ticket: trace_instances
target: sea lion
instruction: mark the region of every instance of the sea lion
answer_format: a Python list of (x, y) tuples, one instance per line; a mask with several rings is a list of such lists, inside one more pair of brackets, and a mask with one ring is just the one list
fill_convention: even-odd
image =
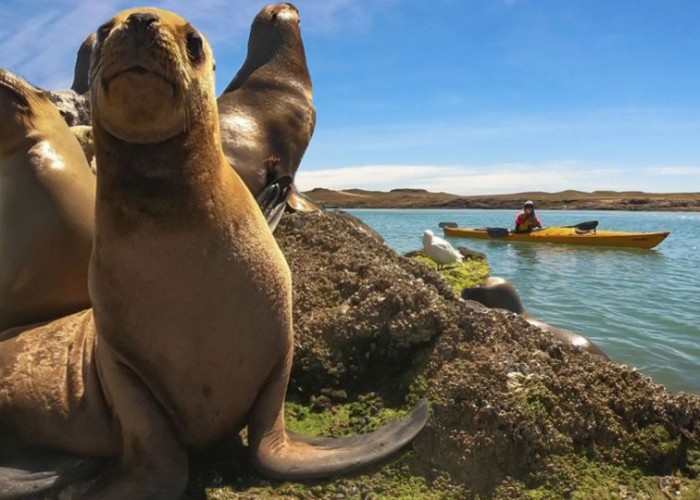
[(313, 134), (316, 116), (312, 100), (312, 85), (300, 31), (298, 10), (290, 2), (265, 6), (255, 17), (251, 27), (246, 58), (242, 66), (218, 99), (223, 147), (228, 160), (260, 203), (267, 220), (274, 229), (285, 208), (306, 211), (319, 210), (315, 204), (301, 195), (294, 186), (293, 179)]
[[(292, 300), (290, 270), (249, 190), (228, 163), (221, 147), (214, 87), (212, 50), (203, 36), (178, 15), (151, 7), (122, 11), (99, 29), (90, 73), (95, 151), (98, 165), (95, 239), (90, 263), (89, 284), (93, 308), (46, 324), (10, 330), (0, 347), (0, 443), (14, 436), (31, 447), (106, 459), (112, 463), (86, 496), (99, 499), (180, 498), (189, 477), (187, 451), (203, 448), (248, 425), (248, 440), (253, 462), (260, 472), (275, 478), (301, 479), (349, 472), (385, 457), (409, 442), (427, 421), (427, 404), (421, 401), (408, 417), (370, 434), (347, 440), (320, 441), (298, 438), (285, 431), (283, 410), (293, 353)], [(0, 491), (32, 487), (36, 473), (15, 468), (0, 468)], [(39, 479), (67, 474), (69, 466), (41, 472)]]
[(70, 126), (70, 130), (76, 138), (79, 144), (82, 149), (91, 171), (94, 175), (96, 172), (96, 167), (94, 149), (92, 130), (91, 126), (84, 125)]
[(463, 289), (461, 295), (463, 299), (476, 301), (490, 308), (497, 308), (504, 309), (520, 315), (529, 323), (551, 333), (553, 337), (560, 341), (583, 349), (605, 361), (609, 361), (607, 354), (594, 343), (583, 336), (565, 329), (555, 327), (535, 319), (525, 310), (518, 293), (508, 280), (498, 277), (490, 277), (486, 281), (475, 287)]
[(84, 94), (88, 92), (90, 88), (89, 79), (89, 71), (91, 58), (96, 36), (95, 33), (89, 33), (79, 48), (74, 69), (74, 77), (71, 89), (78, 94)]
[(94, 225), (95, 179), (90, 171), (80, 146), (46, 93), (6, 70), (0, 68), (0, 331), (12, 326), (48, 320), (89, 307), (86, 264), (90, 256)]

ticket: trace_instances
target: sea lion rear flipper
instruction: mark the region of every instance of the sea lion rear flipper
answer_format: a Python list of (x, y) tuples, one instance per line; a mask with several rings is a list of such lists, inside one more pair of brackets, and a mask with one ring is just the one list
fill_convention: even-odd
[(429, 415), (429, 406), (426, 400), (420, 400), (409, 414), (402, 419), (384, 425), (373, 432), (352, 437), (335, 439), (331, 438), (311, 438), (288, 432), (285, 439), (280, 440), (267, 450), (254, 450), (255, 466), (262, 473), (271, 478), (294, 480), (330, 477), (335, 475), (348, 473), (380, 462), (401, 449), (412, 440), (422, 429), (426, 423)]
[(285, 209), (287, 199), (290, 193), (290, 186), (293, 180), (291, 176), (283, 176), (268, 184), (258, 196), (257, 201), (271, 230), (274, 231)]
[(94, 458), (62, 454), (53, 454), (43, 456), (31, 461), (27, 461), (9, 466), (0, 465), (0, 498), (13, 498), (43, 491), (95, 476), (102, 470), (104, 464), (102, 460)]

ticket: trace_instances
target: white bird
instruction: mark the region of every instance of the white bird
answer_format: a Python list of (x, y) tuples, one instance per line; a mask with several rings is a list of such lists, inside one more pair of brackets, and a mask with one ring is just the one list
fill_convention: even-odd
[(426, 254), (437, 263), (438, 270), (445, 265), (457, 262), (461, 263), (463, 259), (462, 254), (453, 248), (450, 243), (443, 239), (435, 236), (431, 230), (425, 230), (422, 239), (423, 247)]

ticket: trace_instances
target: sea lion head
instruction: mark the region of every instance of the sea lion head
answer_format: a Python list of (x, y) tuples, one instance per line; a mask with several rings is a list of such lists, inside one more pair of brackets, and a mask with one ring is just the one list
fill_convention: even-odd
[(15, 140), (23, 140), (26, 135), (27, 129), (32, 127), (33, 122), (38, 119), (42, 107), (53, 106), (49, 98), (48, 93), (37, 88), (5, 69), (0, 68), (0, 153), (13, 150), (16, 144)]
[[(292, 49), (285, 51), (285, 56), (278, 63), (289, 62), (296, 62), (292, 60), (301, 56), (304, 68), (306, 67), (305, 54), (300, 29), (300, 20), (299, 13), (296, 7), (290, 3), (279, 3), (266, 6), (261, 9), (252, 22), (248, 45), (248, 57), (257, 62), (263, 63), (268, 61), (282, 49)], [(290, 61), (290, 52), (293, 56)]]
[(70, 89), (79, 94), (85, 94), (89, 89), (89, 76), (90, 62), (92, 57), (92, 53), (96, 37), (95, 33), (89, 33), (82, 43), (78, 51), (74, 68), (74, 78)]
[(466, 300), (474, 300), (490, 308), (497, 308), (504, 309), (519, 314), (526, 314), (525, 309), (522, 303), (519, 295), (512, 284), (508, 280), (498, 277), (489, 277), (487, 280), (474, 287), (462, 289), (461, 297)]
[(214, 105), (213, 54), (205, 37), (185, 20), (173, 13), (155, 8), (134, 8), (119, 13), (97, 30), (90, 71), (93, 124), (119, 139), (131, 143), (144, 144), (160, 142), (186, 131), (192, 123), (208, 113), (203, 107)]

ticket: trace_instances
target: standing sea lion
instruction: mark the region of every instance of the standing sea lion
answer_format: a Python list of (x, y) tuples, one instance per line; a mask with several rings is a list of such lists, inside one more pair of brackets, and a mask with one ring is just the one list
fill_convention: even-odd
[[(198, 31), (177, 15), (157, 9), (138, 8), (121, 12), (99, 29), (90, 73), (95, 149), (98, 164), (95, 239), (90, 265), (90, 293), (94, 308), (40, 326), (14, 329), (0, 345), (0, 443), (15, 435), (31, 446), (87, 456), (112, 458), (113, 467), (99, 479), (87, 496), (103, 499), (178, 498), (184, 491), (188, 475), (187, 450), (203, 448), (247, 426), (252, 461), (261, 472), (272, 477), (296, 479), (328, 476), (351, 471), (387, 456), (411, 440), (427, 420), (427, 405), (422, 401), (406, 419), (350, 440), (315, 441), (296, 438), (285, 431), (283, 409), (293, 352), (291, 273), (252, 195), (228, 163), (221, 149), (210, 46)], [(0, 491), (29, 491), (36, 473), (0, 467)], [(55, 476), (71, 471), (64, 467)]]
[(48, 320), (89, 307), (86, 264), (90, 256), (94, 223), (95, 181), (78, 143), (47, 94), (7, 71), (0, 68), (0, 331), (12, 326)]
[(252, 23), (246, 61), (218, 99), (223, 147), (228, 160), (260, 203), (267, 220), (274, 229), (287, 203), (293, 210), (318, 210), (314, 204), (300, 195), (293, 184), (294, 177), (314, 131), (316, 115), (312, 100), (312, 86), (300, 30), (298, 9), (288, 2), (265, 6), (257, 15)]
[(583, 349), (608, 362), (609, 358), (603, 350), (594, 343), (583, 336), (565, 329), (558, 328), (532, 318), (525, 309), (517, 292), (512, 284), (508, 280), (498, 277), (490, 277), (483, 283), (475, 287), (463, 289), (461, 295), (463, 299), (476, 301), (490, 308), (496, 308), (505, 309), (520, 315), (529, 323), (551, 333), (553, 337), (560, 341)]
[(95, 33), (89, 33), (79, 48), (74, 69), (74, 78), (70, 89), (79, 94), (84, 94), (88, 92), (90, 88), (89, 78), (91, 58), (96, 37)]

